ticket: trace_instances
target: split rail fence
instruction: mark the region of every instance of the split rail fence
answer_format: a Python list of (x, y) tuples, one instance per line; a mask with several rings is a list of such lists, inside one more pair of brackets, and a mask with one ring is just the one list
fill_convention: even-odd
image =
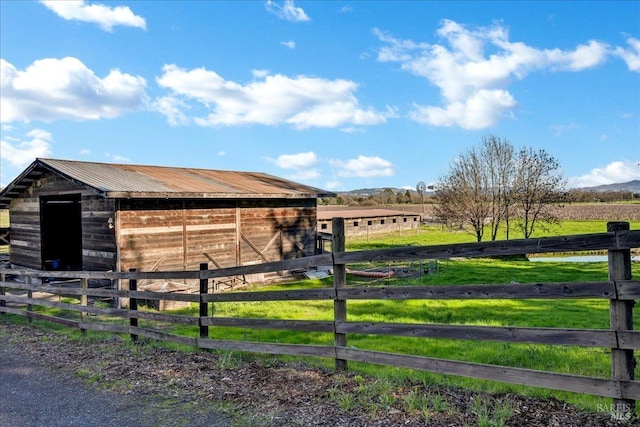
[[(290, 260), (230, 268), (208, 269), (205, 263), (196, 271), (154, 272), (62, 272), (10, 269), (0, 270), (0, 312), (59, 323), (85, 331), (92, 330), (129, 334), (133, 340), (143, 337), (211, 349), (298, 356), (315, 356), (334, 359), (337, 370), (348, 369), (348, 361), (377, 364), (595, 395), (613, 399), (612, 408), (623, 416), (635, 413), (635, 401), (640, 399), (640, 381), (636, 381), (634, 351), (640, 348), (640, 331), (633, 331), (633, 309), (635, 300), (640, 298), (640, 281), (631, 278), (631, 250), (640, 247), (640, 230), (630, 230), (627, 222), (609, 222), (607, 232), (559, 237), (430, 246), (417, 246), (353, 252), (345, 252), (344, 219), (335, 217), (333, 224), (332, 252)], [(503, 256), (525, 254), (571, 252), (607, 250), (609, 281), (586, 282), (428, 286), (349, 286), (345, 266), (356, 263)], [(562, 299), (591, 298), (608, 300), (610, 308), (610, 329), (580, 329), (482, 326), (348, 321), (348, 300), (395, 300)], [(611, 378), (600, 378), (537, 370), (359, 349), (348, 346), (348, 334), (363, 334), (493, 341), (606, 348), (611, 350)], [(309, 269), (330, 265), (333, 270), (333, 288), (212, 293), (211, 280), (242, 275), (286, 270)], [(209, 315), (210, 304), (222, 302), (271, 301), (294, 301), (333, 300), (333, 321), (313, 320), (293, 320), (215, 317)], [(209, 328), (218, 326), (330, 333), (334, 335), (334, 345), (313, 345), (209, 339)], [(199, 280), (200, 294), (147, 292), (136, 290), (139, 280)], [(139, 300), (179, 301), (199, 304), (199, 317), (161, 312), (137, 310)], [(138, 326), (138, 319), (199, 327), (199, 338), (168, 333), (162, 329)], [(51, 316), (34, 310), (35, 305), (79, 312), (78, 320)], [(129, 299), (129, 308), (101, 307), (87, 303), (89, 298)], [(45, 279), (80, 279), (81, 286), (63, 288), (41, 282)], [(76, 297), (81, 302), (76, 304), (35, 297), (41, 293)], [(89, 281), (113, 281), (113, 289), (90, 288)], [(99, 322), (101, 316), (118, 317), (125, 320), (120, 324)], [(9, 275), (22, 277), (21, 281), (9, 280)], [(119, 285), (128, 282), (128, 288)]]

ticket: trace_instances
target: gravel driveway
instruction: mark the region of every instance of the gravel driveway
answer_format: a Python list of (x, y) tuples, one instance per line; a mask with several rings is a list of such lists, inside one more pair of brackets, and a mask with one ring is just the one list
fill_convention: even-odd
[[(243, 360), (230, 353), (170, 350), (151, 341), (133, 345), (125, 338), (97, 336), (71, 339), (50, 328), (4, 323), (0, 315), (0, 427), (82, 427), (86, 426), (231, 427), (458, 427), (480, 425), (493, 425), (539, 427), (640, 427), (637, 417), (628, 422), (615, 421), (605, 412), (583, 412), (557, 399), (540, 399), (512, 394), (494, 394), (418, 382), (388, 382), (351, 372), (342, 374), (297, 363), (286, 363), (275, 359), (247, 357)], [(426, 403), (412, 408), (410, 403), (419, 398)]]
[(126, 395), (101, 391), (77, 377), (69, 368), (48, 365), (47, 354), (34, 355), (19, 348), (13, 344), (4, 336), (0, 334), (0, 427), (94, 427), (98, 426), (111, 427), (186, 426), (224, 426), (228, 425), (224, 418), (216, 414), (210, 414), (203, 416), (178, 405), (160, 408), (137, 399), (134, 395)]

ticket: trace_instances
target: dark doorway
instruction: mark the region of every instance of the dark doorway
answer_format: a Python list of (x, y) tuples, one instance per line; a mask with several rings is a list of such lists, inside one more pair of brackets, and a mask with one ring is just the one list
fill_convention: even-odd
[(80, 195), (66, 195), (62, 196), (40, 197), (41, 213), (41, 238), (43, 270), (82, 270), (82, 264), (81, 199)]

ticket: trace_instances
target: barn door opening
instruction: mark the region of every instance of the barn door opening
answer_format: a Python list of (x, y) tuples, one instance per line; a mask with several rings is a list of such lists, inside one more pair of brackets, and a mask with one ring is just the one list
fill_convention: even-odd
[(66, 195), (62, 196), (40, 197), (41, 213), (41, 243), (43, 270), (82, 270), (82, 239), (80, 195)]

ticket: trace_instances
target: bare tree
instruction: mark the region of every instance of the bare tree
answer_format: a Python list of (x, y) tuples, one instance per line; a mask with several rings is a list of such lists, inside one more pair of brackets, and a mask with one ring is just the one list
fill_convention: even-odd
[(490, 230), (491, 240), (495, 240), (500, 230), (505, 229), (508, 240), (513, 218), (517, 217), (517, 226), (528, 239), (537, 225), (543, 226), (557, 220), (554, 214), (554, 204), (559, 201), (564, 189), (564, 180), (559, 171), (559, 163), (543, 150), (523, 149), (516, 155), (514, 148), (506, 139), (488, 135), (483, 138), (479, 148), (473, 148), (459, 156), (452, 165), (448, 173), (441, 178), (436, 187), (436, 216), (451, 227), (461, 228), (475, 236), (478, 242), (483, 239), (485, 226)]
[(563, 201), (564, 190), (566, 183), (561, 171), (559, 162), (545, 151), (528, 148), (521, 150), (518, 156), (518, 166), (515, 181), (515, 192), (518, 211), (518, 225), (525, 238), (529, 238), (533, 233), (536, 226), (544, 227), (550, 224), (557, 223), (559, 219), (554, 210), (555, 206)]
[(514, 203), (513, 191), (513, 185), (515, 165), (515, 160), (514, 149), (508, 140), (493, 135), (483, 136), (481, 154), (487, 176), (487, 187), (488, 195), (491, 200), (491, 213), (489, 219), (491, 234), (491, 241), (496, 240), (499, 231), (504, 222), (508, 239), (509, 235), (511, 207)]
[(441, 178), (436, 186), (436, 204), (435, 213), (438, 218), (453, 228), (458, 227), (474, 235), (479, 243), (483, 238), (485, 224), (490, 214), (491, 208), (490, 200), (487, 196), (487, 178), (486, 169), (479, 154), (476, 149), (471, 149), (459, 157), (452, 165), (449, 172)]

